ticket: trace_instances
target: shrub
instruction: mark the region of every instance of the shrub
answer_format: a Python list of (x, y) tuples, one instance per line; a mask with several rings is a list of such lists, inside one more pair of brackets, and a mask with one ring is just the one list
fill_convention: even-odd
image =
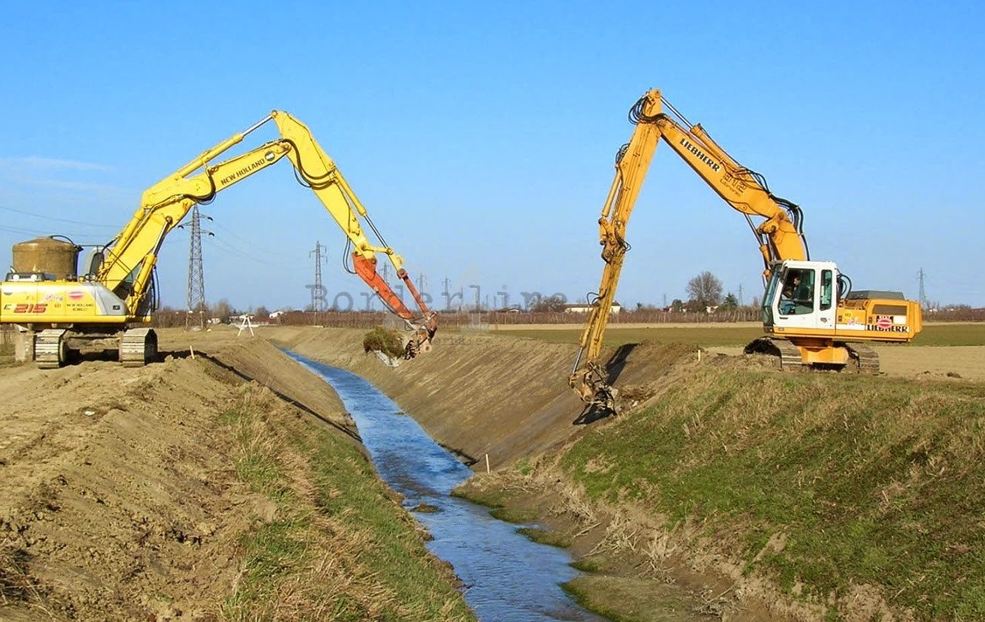
[(376, 327), (365, 334), (363, 341), (364, 352), (376, 351), (381, 352), (392, 358), (402, 358), (405, 353), (405, 349), (401, 335), (399, 331), (380, 327)]

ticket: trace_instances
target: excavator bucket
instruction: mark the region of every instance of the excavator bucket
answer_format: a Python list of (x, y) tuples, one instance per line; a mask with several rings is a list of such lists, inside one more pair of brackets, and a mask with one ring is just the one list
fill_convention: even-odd
[(596, 365), (589, 365), (589, 367), (574, 373), (569, 378), (569, 384), (579, 395), (583, 402), (595, 407), (600, 411), (618, 415), (620, 410), (619, 405), (619, 393), (616, 388), (605, 382), (605, 376), (600, 368)]

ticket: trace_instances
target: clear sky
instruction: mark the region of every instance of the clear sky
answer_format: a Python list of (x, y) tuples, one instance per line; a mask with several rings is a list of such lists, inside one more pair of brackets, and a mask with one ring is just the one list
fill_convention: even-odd
[[(442, 308), (444, 279), (469, 299), (505, 291), (517, 303), (523, 292), (562, 293), (572, 301), (597, 288), (601, 271), (596, 220), (613, 176), (613, 154), (632, 134), (626, 111), (648, 88), (658, 88), (691, 122), (700, 122), (741, 164), (765, 174), (774, 193), (801, 204), (813, 259), (834, 259), (859, 289), (897, 289), (916, 299), (921, 268), (929, 300), (985, 306), (985, 154), (985, 3), (979, 2), (553, 2), (5, 2), (0, 29), (0, 114), (0, 247), (47, 234), (63, 234), (82, 244), (106, 243), (132, 216), (143, 190), (216, 143), (262, 119), (272, 109), (286, 110), (305, 123), (335, 161), (413, 277), (426, 274), (426, 289)], [(309, 304), (315, 243), (329, 247), (321, 276), (331, 299), (344, 290), (361, 301), (362, 283), (341, 270), (344, 237), (311, 192), (297, 185), (287, 160), (221, 193), (202, 213), (213, 217), (203, 248), (207, 299), (226, 298), (239, 309)], [(688, 279), (707, 269), (747, 303), (761, 292), (761, 259), (745, 222), (663, 144), (656, 155), (628, 229), (631, 246), (616, 299), (626, 305), (684, 298)], [(175, 230), (165, 242), (159, 269), (164, 304), (185, 306), (189, 234)], [(272, 124), (246, 139), (246, 149), (277, 137)]]

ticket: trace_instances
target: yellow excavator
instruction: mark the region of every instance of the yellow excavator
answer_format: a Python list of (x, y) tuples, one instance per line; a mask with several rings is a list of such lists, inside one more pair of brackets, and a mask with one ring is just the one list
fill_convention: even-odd
[[(94, 344), (118, 349), (120, 361), (126, 366), (143, 366), (157, 355), (157, 335), (148, 325), (157, 306), (155, 265), (165, 238), (196, 204), (209, 202), (221, 191), (269, 167), (287, 155), (300, 184), (312, 190), (348, 238), (353, 270), (380, 298), (388, 309), (403, 319), (412, 334), (406, 344), (406, 358), (428, 351), (437, 328), (437, 314), (429, 310), (404, 268), (402, 258), (385, 241), (332, 159), (317, 143), (306, 126), (285, 112), (274, 111), (246, 130), (219, 143), (145, 191), (135, 215), (109, 244), (92, 250), (76, 271), (79, 248), (68, 242), (70, 259), (66, 267), (63, 252), (44, 251), (24, 254), (19, 262), (15, 246), (14, 267), (0, 286), (0, 323), (18, 325), (25, 344), (24, 358), (32, 357), (40, 368), (56, 368), (65, 364), (71, 350)], [(215, 164), (212, 160), (244, 140), (246, 136), (272, 120), (277, 126), (280, 137), (248, 152)], [(419, 307), (420, 315), (414, 315), (376, 270), (378, 254), (386, 255)], [(359, 220), (367, 222), (379, 243), (370, 243)]]
[(635, 128), (630, 142), (619, 150), (616, 159), (616, 174), (602, 210), (599, 226), (604, 266), (600, 287), (591, 307), (569, 383), (585, 402), (610, 412), (618, 412), (618, 396), (599, 357), (624, 258), (629, 246), (626, 240), (626, 227), (659, 140), (664, 140), (728, 205), (744, 215), (754, 234), (764, 262), (765, 291), (762, 304), (764, 336), (745, 346), (746, 354), (763, 353), (776, 357), (782, 369), (818, 368), (878, 373), (878, 356), (865, 342), (910, 342), (922, 329), (921, 306), (898, 292), (876, 291), (851, 291), (851, 280), (839, 271), (835, 262), (810, 260), (800, 207), (771, 193), (763, 176), (739, 164), (720, 147), (700, 125), (692, 125), (654, 89), (635, 102), (628, 115)]

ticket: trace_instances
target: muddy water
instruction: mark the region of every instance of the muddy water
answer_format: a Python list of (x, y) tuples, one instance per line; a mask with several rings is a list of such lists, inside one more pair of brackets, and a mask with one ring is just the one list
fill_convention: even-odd
[(534, 543), (516, 531), (519, 526), (492, 519), (488, 509), (449, 495), (453, 488), (470, 477), (471, 471), (431, 439), (412, 418), (400, 412), (396, 404), (363, 379), (349, 372), (290, 354), (297, 360), (323, 377), (336, 391), (352, 416), (380, 474), (390, 487), (405, 497), (404, 506), (412, 510), (422, 504), (436, 508), (435, 512), (413, 512), (434, 538), (427, 545), (436, 556), (451, 563), (464, 585), (464, 597), (481, 621), (537, 622), (556, 621), (605, 622), (603, 618), (579, 607), (558, 585), (577, 576), (565, 551)]

